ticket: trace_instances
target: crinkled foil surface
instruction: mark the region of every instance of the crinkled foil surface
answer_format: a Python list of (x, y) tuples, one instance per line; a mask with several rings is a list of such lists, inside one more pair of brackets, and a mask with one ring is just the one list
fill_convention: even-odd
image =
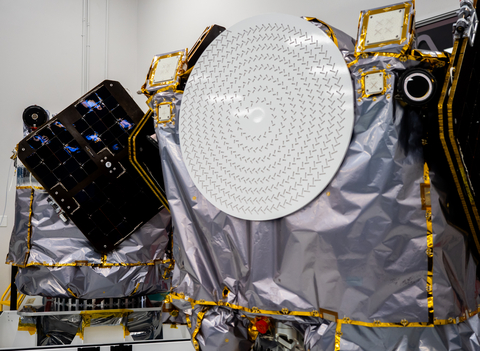
[[(161, 311), (131, 312), (113, 312), (92, 311), (83, 314), (59, 315), (53, 315), (33, 317), (20, 317), (19, 327), (26, 326), (36, 326), (36, 332), (38, 333), (37, 346), (62, 345), (70, 345), (77, 334), (83, 338), (86, 327), (109, 326), (123, 326), (126, 334), (136, 341), (152, 340), (159, 339), (161, 335)], [(35, 321), (36, 317), (40, 320)]]
[(16, 278), (16, 285), (21, 292), (28, 295), (39, 295), (51, 297), (75, 297), (84, 299), (97, 298), (123, 297), (164, 292), (170, 290), (170, 279), (168, 275), (164, 277), (173, 263), (166, 257), (171, 227), (171, 218), (167, 209), (163, 210), (135, 232), (115, 249), (104, 256), (94, 250), (86, 238), (71, 221), (64, 224), (47, 201), (48, 194), (42, 190), (23, 188), (16, 191), (16, 209), (15, 224), (11, 239), (7, 262), (21, 267)]
[[(231, 349), (224, 340), (235, 338), (235, 349), (248, 350), (250, 346), (245, 336), (242, 315), (269, 314), (278, 319), (290, 320), (303, 333), (306, 350), (369, 350), (374, 349), (403, 350), (432, 349), (439, 350), (478, 349), (477, 294), (475, 288), (475, 265), (465, 245), (464, 234), (447, 222), (441, 208), (446, 195), (434, 186), (442, 181), (426, 167), (423, 153), (421, 115), (416, 111), (402, 106), (394, 97), (394, 88), (401, 72), (410, 67), (421, 67), (425, 63), (392, 55), (360, 58), (350, 65), (353, 86), (356, 92), (354, 133), (342, 166), (328, 187), (308, 205), (295, 213), (277, 220), (257, 222), (241, 220), (223, 213), (210, 204), (196, 188), (185, 167), (179, 142), (178, 127), (181, 111), (176, 116), (176, 123), (158, 124), (156, 131), (160, 147), (168, 200), (171, 207), (174, 228), (174, 255), (176, 263), (172, 282), (176, 305), (191, 314), (192, 324), (190, 330), (195, 345), (203, 350)], [(385, 93), (375, 96), (364, 96), (363, 73), (383, 70), (387, 78)], [(339, 323), (324, 321), (316, 312), (338, 314)], [(422, 188), (430, 189), (431, 208), (425, 208), (425, 193)], [(348, 42), (338, 44), (343, 48), (350, 46)], [(309, 314), (313, 317), (296, 317)]]

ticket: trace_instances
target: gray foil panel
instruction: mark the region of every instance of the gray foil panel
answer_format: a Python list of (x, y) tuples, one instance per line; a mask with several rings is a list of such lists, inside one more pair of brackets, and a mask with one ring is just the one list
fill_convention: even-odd
[[(416, 111), (404, 108), (395, 98), (395, 86), (399, 75), (408, 68), (425, 66), (418, 61), (403, 60), (393, 57), (374, 56), (356, 61), (350, 68), (356, 97), (355, 124), (350, 147), (339, 171), (323, 193), (302, 209), (291, 215), (275, 221), (255, 222), (240, 220), (221, 212), (206, 200), (196, 188), (186, 170), (180, 149), (177, 126), (181, 113), (177, 115), (176, 125), (158, 125), (157, 129), (169, 202), (175, 227), (174, 240), (174, 254), (176, 261), (173, 278), (174, 291), (195, 300), (220, 301), (264, 311), (311, 311), (321, 308), (338, 312), (339, 317), (366, 322), (398, 323), (403, 320), (410, 322), (429, 322), (427, 298), (427, 275), (428, 271), (426, 210), (422, 209), (421, 189), (424, 167), (421, 115)], [(461, 232), (447, 223), (440, 204), (446, 200), (443, 190), (435, 187), (443, 181), (431, 173), (431, 193), (434, 253), (433, 282), (434, 317), (438, 320), (461, 318), (466, 311), (476, 312), (475, 268)], [(375, 96), (365, 97), (363, 89), (363, 74), (381, 70), (387, 75), (385, 92)], [(222, 300), (222, 291), (226, 285), (231, 292)]]
[[(125, 297), (132, 295), (144, 295), (149, 293), (166, 292), (170, 289), (170, 278), (168, 274), (164, 279), (164, 274), (170, 270), (171, 262), (165, 261), (171, 227), (171, 216), (165, 208), (107, 255), (103, 263), (101, 254), (97, 252), (86, 238), (72, 222), (63, 223), (46, 200), (48, 194), (41, 190), (34, 190), (32, 206), (30, 253), (26, 256), (31, 189), (17, 189), (16, 214), (16, 223), (12, 235), (8, 260), (17, 265), (26, 267), (20, 269), (16, 279), (18, 289), (27, 295), (39, 295), (53, 297), (72, 297), (72, 293), (79, 298), (92, 298)], [(27, 257), (26, 262), (21, 257)]]
[(73, 291), (74, 296), (81, 299), (104, 298), (115, 298), (153, 294), (160, 292), (167, 292), (170, 288), (170, 280), (163, 278), (163, 274), (170, 264), (157, 264), (152, 266), (119, 267), (103, 268), (85, 266), (73, 267), (52, 267), (36, 266), (24, 268), (20, 268), (15, 280), (15, 284), (21, 292), (27, 295), (39, 295), (43, 296), (71, 298)]
[(249, 351), (252, 344), (248, 337), (248, 329), (249, 319), (240, 317), (237, 312), (230, 309), (214, 306), (207, 311), (204, 316), (199, 330), (196, 339), (202, 351), (213, 351), (217, 350), (228, 351)]
[(33, 189), (26, 188), (24, 189), (16, 189), (15, 204), (15, 220), (9, 246), (9, 251), (7, 255), (6, 262), (7, 264), (20, 265), (25, 265), (28, 258), (28, 230), (30, 211), (30, 206), (33, 195)]
[(402, 109), (384, 98), (372, 103), (359, 104), (353, 138), (342, 166), (334, 179), (321, 195), (304, 208), (291, 215), (275, 221), (251, 222), (237, 219), (221, 212), (208, 202), (195, 187), (185, 169), (175, 129), (157, 128), (157, 135), (160, 145), (169, 202), (171, 206), (175, 229), (175, 251), (178, 273), (173, 277), (176, 290), (196, 300), (219, 301), (224, 286), (228, 286), (234, 297), (232, 303), (250, 308), (255, 307), (265, 310), (311, 311), (320, 307), (338, 312), (355, 320), (397, 322), (403, 319), (419, 322), (427, 322), (427, 295), (426, 291), (427, 257), (425, 253), (427, 246), (425, 212), (421, 210), (420, 188), (423, 172), (423, 161), (420, 150), (412, 150), (406, 155), (406, 146), (398, 143), (403, 118)]
[(360, 351), (375, 350), (402, 351), (417, 351), (424, 350), (447, 351), (455, 351), (460, 350), (467, 351), (480, 350), (480, 344), (477, 336), (480, 332), (479, 319), (476, 316), (463, 323), (456, 325), (435, 326), (434, 328), (372, 328), (350, 325), (342, 325), (342, 333), (340, 346), (340, 350)]

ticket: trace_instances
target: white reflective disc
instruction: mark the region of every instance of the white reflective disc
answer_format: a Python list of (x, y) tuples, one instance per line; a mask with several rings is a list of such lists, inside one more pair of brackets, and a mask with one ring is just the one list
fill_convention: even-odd
[(354, 118), (353, 105), (353, 89), (349, 71), (339, 50), (324, 32), (306, 20), (288, 15), (270, 14), (251, 18), (238, 23), (224, 32), (210, 45), (197, 62), (189, 78), (182, 101), (182, 108), (179, 119), (180, 142), (183, 158), (190, 176), (198, 189), (216, 207), (230, 215), (247, 220), (267, 220), (283, 217), (303, 207), (316, 197), (329, 183), (342, 163), (351, 138)]

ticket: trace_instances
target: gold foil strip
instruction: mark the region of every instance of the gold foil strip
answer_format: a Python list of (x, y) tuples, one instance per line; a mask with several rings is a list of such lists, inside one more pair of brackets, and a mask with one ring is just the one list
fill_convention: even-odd
[[(424, 192), (422, 200), (422, 210), (424, 206), (425, 211), (427, 230), (427, 251), (426, 251), (428, 263), (427, 282), (426, 288), (427, 294), (428, 313), (429, 323), (434, 325), (434, 309), (433, 286), (433, 271), (434, 257), (433, 250), (434, 246), (433, 241), (433, 235), (432, 216), (430, 194), (430, 184), (429, 169), (426, 163), (424, 165), (424, 184), (423, 188)], [(425, 189), (428, 189), (428, 193), (425, 192)]]
[(197, 317), (197, 321), (195, 329), (192, 334), (192, 342), (196, 350), (199, 351), (200, 349), (198, 342), (196, 339), (196, 337), (201, 327), (202, 322), (205, 314), (208, 310), (208, 307), (204, 307), (202, 311), (198, 313)]
[(286, 309), (283, 309), (280, 311), (264, 310), (254, 307), (250, 309), (250, 308), (237, 305), (221, 300), (217, 302), (202, 300), (195, 300), (185, 296), (183, 293), (179, 293), (171, 292), (168, 296), (175, 299), (181, 300), (185, 300), (191, 303), (192, 309), (195, 305), (216, 306), (223, 306), (231, 308), (237, 310), (241, 310), (245, 312), (257, 314), (268, 315), (290, 315), (310, 317), (318, 317), (323, 318), (323, 314), (317, 310), (309, 311), (290, 311)]
[[(439, 131), (439, 136), (457, 189), (467, 220), (471, 232), (474, 237), (477, 250), (480, 251), (480, 247), (471, 215), (470, 215), (465, 197), (460, 184), (460, 181), (456, 173), (456, 167), (453, 162), (453, 158), (449, 151), (446, 141), (447, 134), (444, 128), (444, 118), (446, 117), (448, 122), (448, 136), (454, 152), (457, 163), (460, 157), (453, 133), (452, 108), (452, 104), (458, 82), (459, 72), (455, 72), (451, 89), (449, 89), (449, 83), (452, 78), (450, 74), (454, 68), (454, 59), (452, 59), (447, 71), (447, 73), (441, 95), (440, 101), (438, 105)], [(469, 40), (465, 40), (460, 44), (459, 40), (455, 40), (452, 53), (452, 57), (456, 57), (457, 54), (463, 57), (468, 41)], [(445, 117), (443, 111), (443, 102), (447, 96), (448, 92), (450, 97), (447, 103), (448, 112), (448, 116)], [(463, 164), (461, 160), (458, 164), (459, 168), (463, 170)], [(477, 223), (480, 223), (477, 213)]]
[(45, 190), (45, 188), (38, 186), (17, 186), (16, 189), (30, 189), (41, 190)]
[(13, 265), (22, 268), (33, 266), (58, 267), (64, 267), (71, 266), (69, 267), (84, 266), (88, 266), (98, 268), (126, 267), (147, 266), (154, 266), (154, 265), (170, 263), (169, 267), (165, 268), (171, 270), (172, 262), (173, 260), (169, 259), (163, 260), (155, 260), (146, 262), (128, 263), (110, 263), (104, 262), (102, 256), (102, 263), (89, 263), (86, 261), (77, 261), (69, 263), (58, 263), (36, 262), (32, 262), (25, 265), (19, 265), (11, 263)]
[(37, 328), (36, 329), (36, 324), (30, 323), (23, 323), (21, 322), (21, 318), (19, 318), (19, 322), (17, 330), (20, 331), (25, 331), (29, 332), (30, 335), (32, 335), (36, 334)]
[[(453, 81), (449, 94), (449, 98), (447, 106), (448, 114), (448, 134), (452, 148), (454, 152), (458, 168), (460, 171), (465, 188), (466, 194), (473, 212), (477, 225), (480, 226), (480, 218), (470, 186), (466, 172), (463, 164), (462, 157), (458, 148), (456, 139), (453, 130), (454, 126), (453, 117), (453, 101), (458, 84), (458, 82), (461, 70), (461, 64), (463, 60), (468, 42), (468, 39), (463, 39), (463, 43), (459, 55), (459, 63), (455, 69)], [(472, 230), (473, 237), (478, 251), (480, 251), (480, 243), (476, 232)], [(448, 81), (447, 77), (445, 81)]]
[(136, 137), (144, 126), (150, 119), (153, 113), (151, 108), (144, 116), (140, 122), (136, 127), (128, 139), (129, 155), (129, 159), (131, 163), (155, 195), (170, 214), (170, 211), (167, 199), (163, 195), (158, 187), (153, 180), (149, 177), (147, 172), (143, 168), (136, 158), (136, 151), (135, 147), (136, 143)]
[(340, 319), (339, 321), (337, 321), (335, 336), (335, 351), (340, 351), (341, 341), (341, 336), (343, 335), (341, 331), (342, 327), (342, 323)]
[(338, 48), (338, 41), (334, 31), (333, 30), (328, 24), (314, 17), (305, 17), (305, 20), (310, 21), (308, 22), (315, 21), (316, 21), (320, 23), (326, 27), (327, 29), (327, 33), (326, 33), (335, 44)]

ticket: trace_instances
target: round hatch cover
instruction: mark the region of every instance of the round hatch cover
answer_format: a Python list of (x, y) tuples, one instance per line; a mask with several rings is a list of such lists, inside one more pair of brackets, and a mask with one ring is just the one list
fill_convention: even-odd
[(303, 207), (320, 194), (332, 179), (342, 163), (351, 138), (354, 120), (353, 91), (349, 70), (340, 52), (331, 39), (320, 29), (303, 19), (288, 15), (270, 14), (253, 17), (238, 23), (221, 34), (212, 42), (197, 62), (190, 76), (184, 93), (179, 121), (180, 145), (187, 170), (197, 188), (217, 208), (233, 216), (248, 220), (268, 220), (283, 217)]

